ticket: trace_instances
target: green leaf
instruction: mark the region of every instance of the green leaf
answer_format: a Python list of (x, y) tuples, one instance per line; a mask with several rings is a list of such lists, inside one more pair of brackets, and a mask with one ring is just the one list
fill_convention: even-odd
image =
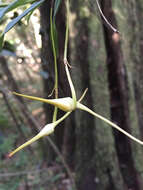
[(4, 34), (0, 35), (0, 53), (1, 51), (3, 46)]
[(54, 18), (56, 15), (61, 2), (61, 0), (55, 0), (54, 9)]
[(1, 4), (0, 7), (5, 7), (1, 9), (0, 12), (0, 21), (6, 13), (20, 6), (26, 5), (26, 4), (34, 2), (34, 0), (16, 0), (14, 1), (8, 5), (4, 4)]
[(25, 18), (26, 22), (27, 20), (27, 25), (28, 25), (31, 17), (34, 11), (34, 10), (30, 12)]
[(58, 34), (56, 26), (55, 19), (53, 21), (53, 33), (54, 41), (56, 53), (57, 57), (58, 55)]
[(6, 33), (12, 28), (24, 17), (32, 11), (34, 10), (41, 5), (44, 1), (45, 0), (42, 0), (38, 1), (34, 3), (20, 15), (14, 19), (10, 22), (9, 23), (6, 27), (3, 33), (5, 34)]
[(3, 4), (0, 4), (0, 8), (3, 7), (5, 7), (9, 5), (10, 4), (5, 3), (1, 3)]
[(20, 15), (12, 20), (12, 21), (9, 22), (3, 32), (0, 37), (0, 51), (1, 51), (3, 43), (4, 37), (4, 35), (18, 23), (21, 19), (34, 10), (41, 5), (44, 1), (45, 0), (42, 0), (38, 1), (34, 3)]

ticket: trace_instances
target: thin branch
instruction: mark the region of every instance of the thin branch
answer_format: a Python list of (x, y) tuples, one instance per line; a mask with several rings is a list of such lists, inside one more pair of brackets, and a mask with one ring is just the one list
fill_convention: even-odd
[(114, 31), (112, 32), (119, 33), (119, 31), (113, 26), (112, 25), (107, 19), (103, 13), (98, 0), (96, 0), (96, 3), (101, 16), (109, 27), (112, 28), (110, 29)]
[(32, 174), (39, 173), (44, 171), (51, 170), (49, 168), (45, 168), (43, 169), (34, 170), (30, 171), (32, 170), (28, 171), (15, 172), (7, 173), (0, 173), (0, 177), (4, 177), (2, 178), (7, 177), (14, 177), (23, 175)]
[[(50, 31), (52, 46), (54, 59), (54, 63), (55, 77), (55, 85), (54, 83), (55, 97), (57, 100), (58, 96), (58, 75), (57, 60), (57, 56), (55, 44), (54, 34), (53, 27), (53, 22), (56, 22), (54, 21), (53, 21), (52, 16), (53, 12), (53, 8), (51, 6), (50, 15)], [(58, 108), (55, 106), (53, 116), (53, 121), (54, 123), (57, 119)], [(52, 3), (53, 5), (53, 2)]]

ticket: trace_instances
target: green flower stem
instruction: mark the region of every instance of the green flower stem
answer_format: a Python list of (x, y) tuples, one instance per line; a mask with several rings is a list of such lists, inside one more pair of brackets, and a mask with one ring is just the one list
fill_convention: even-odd
[(62, 117), (56, 121), (54, 122), (55, 126), (55, 127), (65, 119), (73, 112), (71, 111), (72, 112), (68, 112)]
[(70, 13), (69, 9), (70, 11), (69, 4), (69, 0), (66, 1), (67, 18), (66, 21), (67, 19), (66, 25), (66, 29), (65, 40), (64, 55), (64, 61), (66, 73), (70, 87), (72, 95), (72, 96), (74, 103), (75, 109), (76, 107), (76, 103), (77, 101), (76, 94), (72, 80), (70, 74), (68, 67), (67, 54), (68, 44), (69, 28), (69, 11)]
[[(51, 38), (53, 51), (54, 61), (55, 76), (55, 83), (54, 87), (55, 91), (55, 98), (58, 98), (58, 75), (57, 60), (56, 51), (54, 38), (53, 25), (52, 14), (53, 10), (51, 7), (50, 16), (50, 28)], [(56, 106), (54, 109), (53, 118), (53, 122), (56, 121), (57, 117), (58, 108)]]
[(77, 108), (87, 112), (100, 119), (107, 123), (111, 126), (115, 128), (122, 133), (127, 136), (131, 139), (142, 145), (143, 145), (143, 141), (140, 140), (136, 138), (127, 132), (125, 131), (117, 125), (107, 119), (100, 115), (94, 112), (87, 107), (82, 104), (78, 102), (77, 104)]
[(66, 23), (66, 28), (65, 41), (64, 54), (64, 61), (67, 61), (67, 54), (68, 42), (69, 28), (69, 0), (67, 0), (66, 3), (67, 16)]
[(79, 102), (81, 102), (85, 96), (88, 90), (88, 88), (85, 89), (85, 90), (78, 101)]
[(73, 83), (71, 78), (70, 73), (68, 69), (68, 65), (66, 63), (65, 66), (66, 73), (70, 87), (72, 95), (72, 98), (74, 102), (74, 107), (76, 108), (77, 101), (76, 94)]

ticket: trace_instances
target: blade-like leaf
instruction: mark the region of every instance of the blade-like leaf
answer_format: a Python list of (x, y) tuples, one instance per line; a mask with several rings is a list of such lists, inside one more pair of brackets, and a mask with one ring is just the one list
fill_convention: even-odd
[(34, 11), (34, 10), (30, 12), (25, 18), (26, 22), (27, 20), (27, 25), (28, 25), (31, 17)]
[(0, 7), (5, 7), (9, 5), (8, 3), (2, 3), (1, 2)]
[(56, 15), (61, 2), (61, 0), (55, 0), (54, 9), (54, 18)]
[(4, 35), (5, 34), (3, 34), (1, 35), (0, 36), (0, 53), (3, 45)]
[(3, 43), (4, 35), (11, 29), (24, 17), (32, 11), (34, 10), (41, 5), (44, 1), (45, 0), (41, 0), (39, 1), (38, 1), (34, 3), (20, 15), (12, 20), (12, 21), (8, 23), (3, 33), (1, 34), (0, 39), (0, 51), (1, 51)]
[(53, 34), (55, 46), (56, 54), (58, 57), (58, 34), (56, 26), (55, 19), (53, 19)]
[(0, 21), (4, 15), (8, 12), (20, 6), (26, 5), (26, 4), (34, 2), (34, 0), (16, 0), (14, 1), (8, 5), (6, 7), (5, 4), (1, 4), (0, 7), (2, 6), (5, 7), (1, 9), (0, 12)]

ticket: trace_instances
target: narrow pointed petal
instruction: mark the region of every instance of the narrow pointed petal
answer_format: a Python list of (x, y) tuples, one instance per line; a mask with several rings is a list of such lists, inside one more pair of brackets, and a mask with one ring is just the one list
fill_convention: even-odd
[(55, 106), (64, 111), (67, 112), (74, 110), (75, 108), (74, 102), (72, 98), (68, 97), (56, 99), (46, 99), (32, 96), (28, 96), (28, 95), (21, 94), (14, 92), (12, 93), (18, 96), (21, 96), (25, 98), (27, 98), (33, 100), (44, 102), (52, 105)]
[(8, 157), (10, 158), (11, 157), (17, 152), (26, 147), (37, 140), (42, 137), (42, 136), (38, 134), (39, 135), (37, 135), (25, 143), (20, 146), (9, 154)]
[(17, 152), (26, 147), (32, 143), (36, 141), (42, 137), (46, 136), (54, 132), (54, 127), (55, 129), (56, 124), (52, 123), (51, 124), (47, 124), (37, 135), (28, 141), (23, 144), (13, 151), (8, 155), (9, 159), (11, 157)]
[(82, 104), (78, 102), (77, 103), (77, 108), (87, 112), (100, 119), (107, 123), (111, 126), (115, 128), (122, 133), (127, 136), (131, 139), (142, 145), (143, 145), (143, 141), (140, 140), (136, 138), (124, 130), (114, 123), (100, 115), (94, 112), (87, 107)]

